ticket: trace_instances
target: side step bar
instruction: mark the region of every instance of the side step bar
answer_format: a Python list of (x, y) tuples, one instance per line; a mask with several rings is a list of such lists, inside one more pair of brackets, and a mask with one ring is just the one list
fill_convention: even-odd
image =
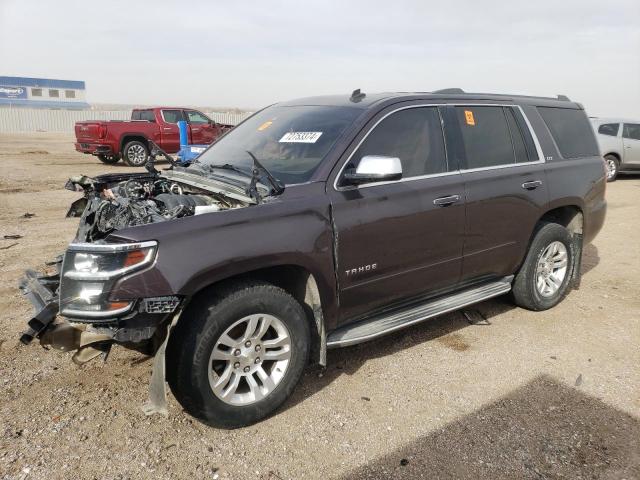
[(508, 276), (496, 281), (487, 283), (446, 296), (433, 299), (425, 303), (402, 308), (339, 328), (329, 334), (327, 341), (327, 348), (344, 347), (368, 341), (439, 315), (454, 311), (469, 305), (510, 292), (513, 276)]

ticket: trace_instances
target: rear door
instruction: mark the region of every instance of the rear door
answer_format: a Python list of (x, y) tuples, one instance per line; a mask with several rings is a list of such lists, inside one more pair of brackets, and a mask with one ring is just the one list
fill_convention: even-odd
[(177, 121), (184, 120), (183, 111), (179, 109), (161, 109), (161, 117), (162, 123), (159, 125), (161, 137), (161, 147), (169, 153), (177, 153), (180, 148), (179, 130), (177, 125)]
[(625, 166), (636, 168), (640, 168), (640, 123), (636, 124), (632, 123), (624, 123), (623, 131), (624, 161)]
[(461, 145), (462, 179), (464, 183), (466, 202), (466, 220), (463, 263), (461, 281), (468, 282), (493, 277), (513, 274), (524, 257), (532, 231), (548, 202), (545, 168), (542, 156), (528, 124), (520, 108), (513, 105), (457, 105), (448, 107), (447, 130), (458, 136)]
[(217, 136), (217, 129), (211, 120), (206, 116), (200, 112), (193, 110), (185, 110), (185, 114), (188, 122), (191, 134), (191, 144), (209, 144), (213, 142)]
[[(422, 106), (416, 105), (402, 108), (391, 107), (374, 118), (356, 140), (355, 145), (347, 151), (343, 169), (333, 185), (328, 188), (331, 199), (335, 238), (341, 322), (372, 311), (385, 305), (412, 297), (454, 287), (459, 281), (464, 229), (464, 192), (460, 174), (455, 164), (448, 165), (439, 109), (435, 106)], [(403, 178), (399, 180), (361, 185), (357, 187), (341, 185), (341, 176), (345, 170), (354, 169), (364, 155), (380, 155), (400, 158), (403, 170)]]

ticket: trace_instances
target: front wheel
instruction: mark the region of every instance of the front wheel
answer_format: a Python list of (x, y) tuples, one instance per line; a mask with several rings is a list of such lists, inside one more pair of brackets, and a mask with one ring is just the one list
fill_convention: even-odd
[(619, 160), (615, 156), (611, 155), (604, 156), (605, 162), (607, 182), (611, 182), (615, 181), (618, 175), (619, 167)]
[(559, 303), (567, 293), (574, 262), (572, 237), (566, 228), (556, 223), (544, 223), (537, 231), (532, 241), (526, 258), (514, 281), (512, 292), (515, 303), (520, 306), (527, 309), (537, 311), (549, 309)]
[(123, 157), (125, 162), (129, 165), (135, 167), (144, 166), (146, 163), (149, 156), (149, 152), (147, 146), (143, 142), (135, 140), (137, 141), (131, 141), (126, 144), (123, 149)]
[(301, 305), (284, 290), (266, 283), (241, 283), (229, 288), (217, 290), (212, 296), (202, 297), (183, 314), (171, 336), (167, 357), (167, 378), (174, 394), (186, 411), (210, 425), (225, 428), (233, 428), (250, 425), (268, 416), (286, 400), (300, 379), (308, 357), (310, 338), (309, 325)]

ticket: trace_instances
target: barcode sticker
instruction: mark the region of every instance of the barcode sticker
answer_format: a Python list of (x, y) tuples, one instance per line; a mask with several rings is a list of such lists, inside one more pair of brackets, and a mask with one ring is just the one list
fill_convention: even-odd
[(278, 141), (281, 143), (315, 143), (319, 139), (323, 132), (288, 132)]

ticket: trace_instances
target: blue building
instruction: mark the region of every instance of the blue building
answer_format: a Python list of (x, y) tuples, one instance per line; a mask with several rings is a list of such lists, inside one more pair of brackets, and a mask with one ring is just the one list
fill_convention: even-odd
[(16, 107), (58, 109), (86, 109), (91, 108), (86, 101), (85, 81), (80, 81), (19, 77), (0, 76), (0, 107)]

